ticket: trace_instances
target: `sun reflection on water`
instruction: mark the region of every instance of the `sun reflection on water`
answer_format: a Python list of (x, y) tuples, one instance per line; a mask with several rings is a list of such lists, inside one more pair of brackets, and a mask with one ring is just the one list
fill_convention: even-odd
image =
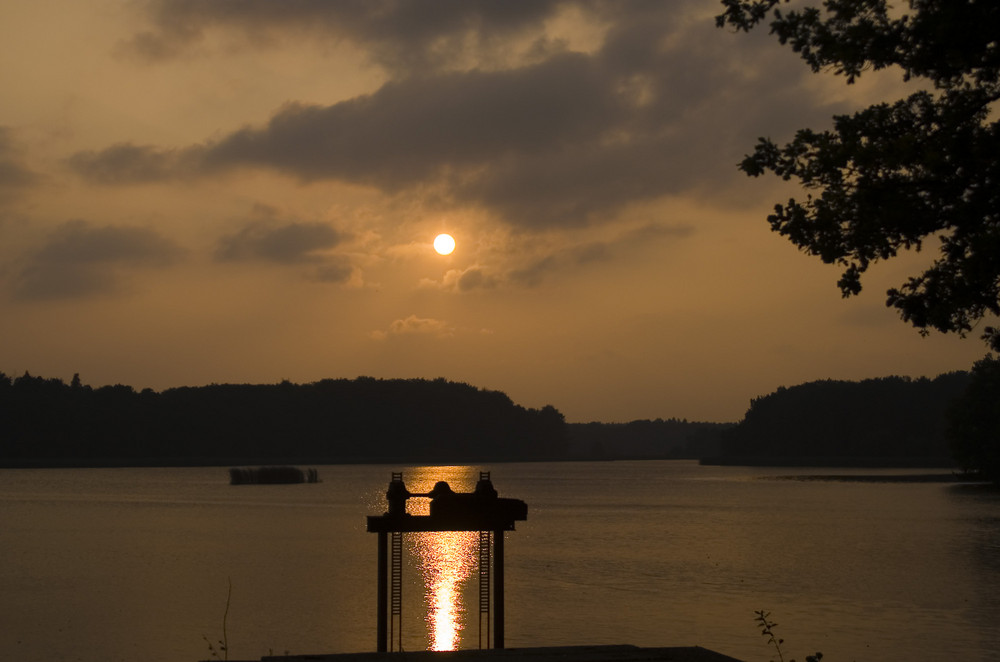
[(427, 606), (426, 620), (431, 634), (430, 651), (458, 650), (466, 607), (463, 600), (463, 584), (476, 570), (478, 535), (474, 532), (440, 532), (414, 535), (414, 540), (418, 561), (424, 575)]
[[(478, 569), (478, 534), (474, 532), (436, 532), (412, 534), (408, 537), (422, 573), (427, 610), (425, 620), (430, 633), (429, 649), (435, 651), (458, 650), (468, 608), (462, 591), (465, 583)], [(437, 480), (446, 480), (455, 491), (471, 491), (474, 487), (478, 469), (470, 466), (437, 466), (433, 467), (417, 467), (407, 471), (404, 477), (411, 492), (427, 492)], [(429, 513), (429, 499), (410, 499), (407, 508), (412, 514), (423, 515)]]

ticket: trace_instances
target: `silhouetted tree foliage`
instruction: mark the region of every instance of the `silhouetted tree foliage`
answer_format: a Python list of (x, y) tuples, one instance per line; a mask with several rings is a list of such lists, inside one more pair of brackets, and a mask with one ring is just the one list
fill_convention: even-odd
[(949, 412), (949, 423), (948, 436), (956, 459), (963, 470), (976, 474), (995, 482), (1000, 482), (1000, 360), (990, 355), (975, 364), (971, 372), (970, 382), (963, 396), (957, 399)]
[(953, 401), (963, 393), (970, 379), (967, 372), (951, 372), (932, 379), (923, 378), (889, 377), (858, 382), (826, 380), (812, 382), (789, 388), (782, 387), (771, 394), (753, 399), (742, 421), (724, 434), (723, 450), (732, 462), (788, 464), (902, 464), (927, 465), (949, 462), (951, 455), (947, 440), (947, 411)]
[(698, 459), (719, 454), (719, 434), (734, 424), (728, 423), (693, 422), (672, 418), (671, 419), (637, 420), (625, 423), (603, 423), (597, 422), (573, 424), (568, 425), (570, 456), (574, 459), (598, 460), (617, 459)]
[[(922, 88), (904, 99), (876, 104), (852, 115), (834, 116), (832, 131), (798, 130), (793, 141), (781, 147), (764, 137), (739, 168), (752, 177), (770, 171), (787, 180), (795, 179), (818, 196), (776, 205), (768, 220), (773, 228), (804, 251), (845, 268), (838, 284), (845, 298), (861, 291), (861, 276), (872, 263), (894, 257), (901, 250), (920, 249), (926, 238), (940, 241), (940, 256), (922, 273), (887, 292), (887, 303), (923, 334), (932, 329), (964, 335), (985, 316), (1000, 314), (1000, 137), (997, 103), (1000, 98), (1000, 2), (981, 0), (908, 0), (908, 10), (895, 10), (884, 0), (825, 0), (822, 10), (810, 2), (800, 9), (781, 11), (781, 0), (721, 0), (726, 10), (717, 17), (717, 25), (748, 31), (765, 20), (780, 42), (791, 46), (814, 71), (830, 70), (852, 83), (865, 71), (897, 67), (904, 78)], [(1000, 348), (1000, 330), (987, 326), (982, 336), (995, 350)]]
[(504, 394), (444, 380), (329, 379), (309, 384), (220, 385), (174, 388), (159, 393), (120, 385), (92, 388), (81, 383), (77, 375), (71, 383), (25, 375), (13, 380), (0, 372), (0, 459), (8, 464), (19, 464), (187, 463), (344, 462), (422, 462), (559, 459), (566, 453), (566, 429), (563, 415), (550, 405), (538, 410), (517, 406)]

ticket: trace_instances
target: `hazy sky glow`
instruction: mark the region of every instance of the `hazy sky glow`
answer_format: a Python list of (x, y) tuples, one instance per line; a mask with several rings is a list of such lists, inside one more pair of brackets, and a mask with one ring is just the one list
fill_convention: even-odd
[[(861, 297), (843, 301), (835, 284), (838, 273), (769, 231), (765, 215), (790, 189), (779, 181), (746, 179), (735, 166), (760, 135), (787, 140), (796, 128), (827, 126), (831, 115), (902, 91), (897, 72), (867, 77), (851, 88), (832, 76), (818, 76), (765, 34), (740, 35), (714, 28), (717, 1), (591, 2), (240, 0), (46, 0), (5, 7), (0, 37), (0, 370), (66, 379), (78, 372), (85, 383), (160, 388), (216, 382), (309, 382), (328, 377), (443, 377), (505, 392), (525, 407), (552, 404), (574, 421), (671, 417), (723, 421), (740, 419), (752, 397), (805, 381), (939, 373), (968, 367), (986, 351), (976, 337), (920, 336), (884, 307), (884, 293), (930, 256), (908, 256), (873, 267)], [(452, 255), (437, 255), (431, 242), (445, 231), (459, 243)]]

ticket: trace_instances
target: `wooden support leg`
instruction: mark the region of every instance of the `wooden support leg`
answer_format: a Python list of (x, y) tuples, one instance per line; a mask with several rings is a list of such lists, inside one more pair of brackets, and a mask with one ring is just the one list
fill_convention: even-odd
[(387, 652), (388, 634), (387, 620), (388, 616), (388, 565), (387, 561), (388, 551), (387, 532), (378, 532), (378, 551), (377, 568), (378, 572), (377, 589), (377, 652)]
[(494, 632), (494, 649), (504, 649), (504, 551), (503, 546), (504, 530), (494, 531), (494, 556), (493, 560), (494, 572), (494, 620), (493, 624)]

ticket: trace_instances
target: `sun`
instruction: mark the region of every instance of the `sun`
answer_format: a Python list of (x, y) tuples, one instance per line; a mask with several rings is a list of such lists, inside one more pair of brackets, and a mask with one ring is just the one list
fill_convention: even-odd
[(434, 240), (433, 245), (436, 252), (441, 255), (450, 255), (455, 249), (456, 243), (453, 237), (448, 234), (439, 234)]

